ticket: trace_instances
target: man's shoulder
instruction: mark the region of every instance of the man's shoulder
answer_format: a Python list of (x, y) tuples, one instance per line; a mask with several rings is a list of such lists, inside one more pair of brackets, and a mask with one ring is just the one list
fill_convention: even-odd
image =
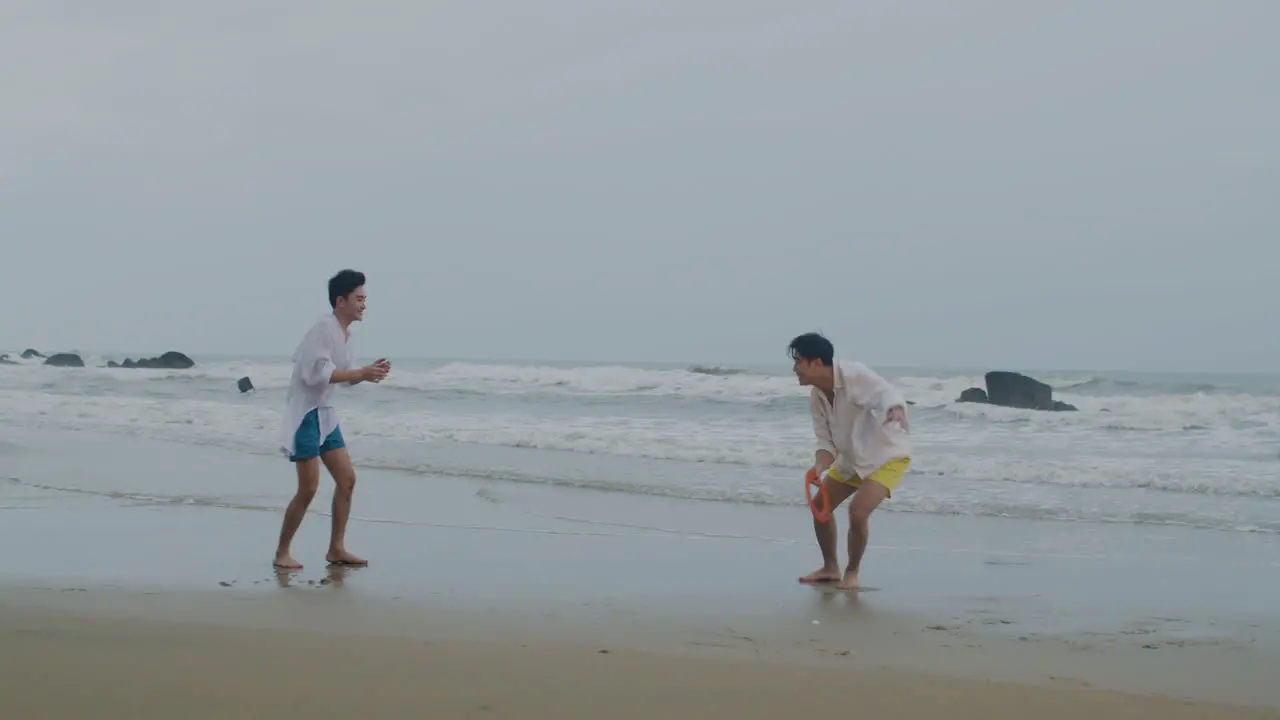
[(299, 342), (294, 357), (295, 361), (300, 359), (301, 355), (314, 351), (318, 346), (331, 344), (334, 337), (333, 331), (337, 327), (337, 323), (332, 321), (333, 315), (322, 315), (315, 318), (309, 326)]
[(321, 335), (326, 335), (334, 333), (339, 327), (333, 315), (329, 313), (317, 315), (309, 326), (306, 334), (310, 337)]
[(878, 388), (890, 384), (887, 379), (864, 363), (858, 361), (850, 360), (838, 362), (839, 383), (846, 388), (845, 392), (859, 394), (873, 387)]
[(863, 362), (854, 360), (836, 360), (837, 371), (840, 372), (842, 376), (854, 378), (861, 376), (876, 376), (877, 374), (870, 366)]

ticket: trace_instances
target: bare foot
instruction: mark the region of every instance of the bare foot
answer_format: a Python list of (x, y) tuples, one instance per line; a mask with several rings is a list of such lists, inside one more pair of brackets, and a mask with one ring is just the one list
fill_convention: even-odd
[(798, 579), (800, 583), (813, 584), (839, 581), (841, 577), (839, 570), (824, 567)]
[(273, 565), (276, 569), (283, 570), (301, 570), (304, 566), (294, 559), (288, 552), (282, 554), (278, 553), (275, 558)]
[(858, 575), (855, 571), (847, 570), (844, 574), (843, 578), (837, 586), (837, 589), (846, 590), (854, 590), (859, 588), (859, 582)]
[(326, 561), (331, 564), (338, 565), (350, 565), (363, 566), (368, 564), (368, 561), (360, 558), (344, 550), (340, 551), (331, 551), (326, 554)]

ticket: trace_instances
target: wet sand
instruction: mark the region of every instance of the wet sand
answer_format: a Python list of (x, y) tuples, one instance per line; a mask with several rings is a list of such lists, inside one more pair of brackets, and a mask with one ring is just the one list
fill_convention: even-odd
[(361, 470), (350, 547), (373, 561), (369, 568), (338, 573), (322, 566), (328, 487), (324, 488), (294, 547), (306, 570), (281, 576), (270, 569), (270, 553), (291, 485), (281, 460), (127, 438), (4, 432), (21, 449), (7, 453), (0, 483), (0, 544), (12, 549), (0, 563), (0, 696), (16, 710), (5, 717), (156, 717), (407, 716), (434, 711), (449, 717), (708, 717), (777, 717), (796, 712), (871, 712), (909, 717), (1245, 717), (1277, 717), (1280, 625), (1266, 588), (1275, 588), (1273, 539), (1219, 533), (886, 514), (874, 528), (863, 593), (852, 595), (799, 586), (794, 577), (814, 565), (815, 553), (802, 510), (721, 505)]

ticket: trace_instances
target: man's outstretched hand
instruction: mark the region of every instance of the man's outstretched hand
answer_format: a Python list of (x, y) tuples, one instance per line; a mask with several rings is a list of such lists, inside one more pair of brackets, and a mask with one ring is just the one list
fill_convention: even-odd
[(361, 368), (361, 381), (377, 383), (384, 379), (389, 374), (390, 368), (390, 362), (384, 358), (379, 360), (374, 363)]
[(896, 405), (888, 410), (884, 424), (888, 425), (898, 421), (905, 432), (909, 430), (905, 409), (901, 405)]

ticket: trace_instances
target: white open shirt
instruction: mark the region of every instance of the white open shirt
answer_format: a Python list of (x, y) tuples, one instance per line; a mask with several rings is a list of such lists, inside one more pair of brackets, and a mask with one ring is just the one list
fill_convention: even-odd
[(334, 385), (329, 382), (334, 371), (351, 369), (354, 365), (354, 353), (348, 336), (335, 316), (329, 313), (318, 319), (296, 348), (293, 358), (293, 369), (286, 398), (286, 407), (281, 428), (280, 445), (286, 456), (293, 455), (296, 433), (304, 417), (313, 409), (317, 410), (321, 444), (338, 425), (337, 413), (330, 400)]
[(905, 400), (885, 379), (861, 363), (835, 361), (833, 365), (834, 387), (834, 403), (829, 402), (821, 388), (811, 388), (811, 413), (818, 450), (826, 450), (836, 457), (834, 465), (846, 478), (852, 471), (864, 479), (888, 461), (911, 456), (910, 436), (900, 423), (884, 424), (884, 418), (891, 407), (902, 406), (905, 415), (907, 407)]

